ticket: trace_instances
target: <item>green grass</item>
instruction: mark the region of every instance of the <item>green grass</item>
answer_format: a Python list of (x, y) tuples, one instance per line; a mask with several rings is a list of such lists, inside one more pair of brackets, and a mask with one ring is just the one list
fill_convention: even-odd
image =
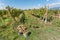
[[(26, 22), (28, 30), (29, 31), (31, 32), (30, 36), (26, 38), (22, 35), (18, 36), (17, 31), (16, 31), (12, 28), (15, 26), (11, 25), (5, 27), (7, 28), (4, 28), (0, 27), (0, 40), (60, 40), (60, 19), (55, 19), (51, 22), (53, 23), (49, 25), (46, 25), (42, 23), (41, 22), (38, 18), (35, 17), (30, 15), (31, 14), (25, 14), (28, 15)], [(37, 26), (39, 26), (39, 28), (34, 28), (32, 27), (36, 25)], [(32, 25), (31, 27), (29, 26)], [(1, 25), (1, 21), (0, 23)], [(3, 24), (3, 23), (2, 22), (2, 24)]]

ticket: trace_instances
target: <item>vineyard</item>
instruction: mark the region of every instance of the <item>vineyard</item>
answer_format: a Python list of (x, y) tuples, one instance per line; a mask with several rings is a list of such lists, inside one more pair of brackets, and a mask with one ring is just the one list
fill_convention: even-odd
[[(48, 9), (45, 7), (44, 9), (43, 7), (38, 9), (27, 9), (29, 10), (25, 9), (27, 10), (18, 9), (8, 6), (4, 9), (2, 10), (0, 10), (0, 40), (60, 40), (60, 10), (58, 9)], [(26, 38), (22, 35), (19, 36), (17, 31), (16, 28), (19, 24), (20, 25), (21, 24), (25, 24), (27, 28), (28, 31), (32, 33)]]

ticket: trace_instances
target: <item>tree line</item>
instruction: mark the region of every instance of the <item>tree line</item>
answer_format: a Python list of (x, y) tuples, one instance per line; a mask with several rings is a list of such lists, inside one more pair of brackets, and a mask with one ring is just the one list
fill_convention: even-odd
[(36, 17), (39, 18), (44, 21), (45, 24), (48, 22), (52, 21), (54, 18), (60, 18), (60, 10), (58, 9), (49, 9), (46, 7), (44, 8), (42, 7), (38, 9), (33, 8), (35, 9), (25, 9), (25, 10), (13, 8), (14, 7), (7, 6), (5, 9), (1, 10), (0, 11), (0, 17), (4, 22), (4, 19), (9, 18), (11, 18), (13, 23), (18, 22), (20, 22), (24, 24), (25, 22), (26, 17), (25, 16), (25, 12), (29, 13), (27, 14), (31, 14), (31, 15)]

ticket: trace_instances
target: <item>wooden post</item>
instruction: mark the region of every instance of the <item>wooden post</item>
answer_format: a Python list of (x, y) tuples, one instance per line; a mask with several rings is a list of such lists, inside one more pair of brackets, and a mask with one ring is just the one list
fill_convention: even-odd
[(45, 25), (47, 23), (48, 11), (48, 6), (46, 6), (45, 9), (46, 13), (45, 11), (44, 18), (45, 20), (44, 21)]
[(60, 20), (60, 10), (58, 8), (58, 16)]

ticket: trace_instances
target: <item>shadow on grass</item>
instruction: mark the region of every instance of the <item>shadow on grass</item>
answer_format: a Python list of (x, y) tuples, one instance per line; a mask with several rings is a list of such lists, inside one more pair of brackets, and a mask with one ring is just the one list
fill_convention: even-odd
[(32, 35), (31, 34), (31, 32), (28, 32), (28, 36)]

